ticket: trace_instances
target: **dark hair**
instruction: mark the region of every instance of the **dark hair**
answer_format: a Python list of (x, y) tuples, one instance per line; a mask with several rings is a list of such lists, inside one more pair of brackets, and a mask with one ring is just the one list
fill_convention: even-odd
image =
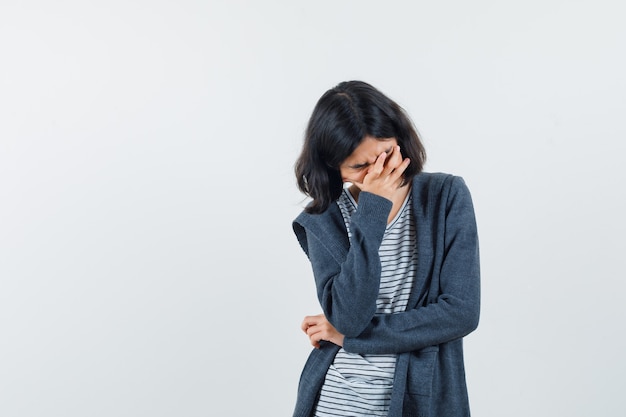
[(313, 199), (304, 210), (310, 213), (320, 213), (326, 210), (330, 204), (338, 199), (342, 191), (343, 183), (339, 168), (341, 164), (367, 136), (381, 139), (396, 138), (404, 156), (410, 158), (411, 162), (403, 175), (403, 184), (410, 182), (415, 175), (422, 171), (426, 158), (425, 149), (413, 124), (406, 112), (396, 103), (372, 86), (362, 81), (346, 81), (327, 91), (318, 101), (308, 122), (302, 151), (295, 165), (298, 189)]

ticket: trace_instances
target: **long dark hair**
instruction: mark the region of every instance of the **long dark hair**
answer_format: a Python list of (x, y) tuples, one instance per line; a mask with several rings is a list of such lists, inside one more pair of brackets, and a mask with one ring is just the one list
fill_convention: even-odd
[(424, 146), (410, 118), (400, 106), (371, 85), (361, 81), (346, 81), (327, 91), (318, 101), (309, 120), (301, 153), (295, 164), (295, 172), (299, 190), (313, 199), (304, 210), (310, 213), (320, 213), (326, 210), (330, 204), (338, 199), (342, 191), (343, 183), (339, 168), (341, 164), (367, 136), (381, 139), (396, 138), (404, 157), (410, 158), (411, 162), (403, 175), (405, 184), (411, 181), (414, 176), (422, 171), (426, 158)]

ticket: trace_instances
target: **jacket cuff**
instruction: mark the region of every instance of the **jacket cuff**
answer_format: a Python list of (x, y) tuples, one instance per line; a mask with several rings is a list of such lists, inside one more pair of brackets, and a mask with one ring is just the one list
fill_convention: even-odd
[(384, 219), (385, 227), (386, 225), (388, 217), (393, 205), (393, 203), (389, 200), (373, 193), (361, 191), (359, 195), (358, 204), (360, 214), (368, 218), (379, 219)]

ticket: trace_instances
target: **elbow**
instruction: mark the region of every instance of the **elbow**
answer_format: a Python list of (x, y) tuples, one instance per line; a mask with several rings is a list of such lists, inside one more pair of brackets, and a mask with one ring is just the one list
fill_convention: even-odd
[(478, 328), (480, 315), (478, 309), (476, 309), (476, 310), (472, 316), (468, 324), (468, 334), (472, 332)]
[(327, 320), (333, 325), (337, 331), (346, 337), (357, 337), (368, 327), (376, 312), (376, 301), (377, 293), (365, 294), (357, 294), (351, 293), (346, 297), (345, 292), (333, 291), (328, 291), (321, 294), (320, 298), (322, 307)]
[(446, 323), (453, 331), (455, 337), (463, 337), (474, 331), (478, 327), (480, 312), (479, 302), (467, 299), (463, 300), (455, 297), (445, 296), (440, 299), (446, 307), (446, 309), (449, 313)]
[(368, 322), (363, 325), (361, 323), (347, 322), (343, 322), (336, 326), (333, 324), (339, 333), (341, 333), (344, 337), (355, 338), (359, 336), (366, 328), (369, 322)]
[(461, 332), (463, 337), (477, 329), (479, 323), (480, 315), (480, 310), (478, 305), (472, 305), (468, 306), (462, 310), (462, 316), (460, 320), (462, 324)]
[(327, 315), (328, 321), (334, 326), (337, 331), (346, 337), (354, 338), (358, 336), (367, 328), (375, 314), (375, 307), (368, 311), (359, 311), (361, 312), (347, 310), (340, 313), (336, 312)]
[(451, 307), (456, 310), (456, 317), (458, 332), (462, 337), (467, 335), (476, 330), (479, 324), (480, 318), (480, 293), (477, 286), (466, 293), (464, 297), (456, 297), (450, 296), (447, 300)]

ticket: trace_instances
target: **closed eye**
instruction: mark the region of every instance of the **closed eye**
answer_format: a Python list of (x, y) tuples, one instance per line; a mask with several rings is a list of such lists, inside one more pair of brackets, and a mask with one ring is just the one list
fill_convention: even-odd
[[(367, 163), (356, 164), (349, 166), (350, 169), (359, 170), (360, 170), (367, 167), (371, 165), (372, 163), (367, 162)], [(393, 148), (394, 147), (390, 147), (384, 152), (388, 155), (392, 152)]]
[(358, 164), (349, 166), (350, 169), (359, 170), (360, 170), (369, 166), (371, 164), (369, 163), (364, 163), (362, 164)]

